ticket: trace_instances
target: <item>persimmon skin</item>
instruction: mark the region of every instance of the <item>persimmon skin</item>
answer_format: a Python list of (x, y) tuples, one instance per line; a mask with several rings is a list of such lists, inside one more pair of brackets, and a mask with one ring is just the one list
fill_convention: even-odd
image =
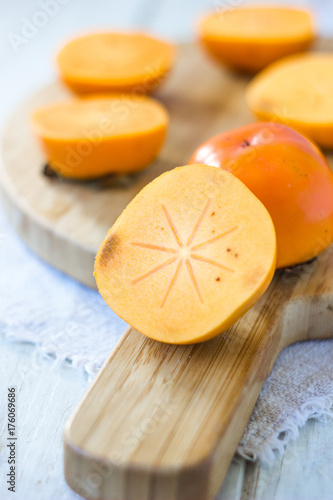
[(333, 175), (324, 157), (318, 148), (304, 136), (287, 126), (274, 123), (254, 123), (217, 135), (201, 145), (193, 154), (189, 163), (202, 163), (224, 169), (236, 176), (254, 193), (265, 206), (272, 217), (277, 237), (277, 268), (283, 268), (305, 262), (315, 257), (328, 247), (333, 242)]
[(206, 49), (214, 59), (232, 69), (249, 74), (253, 74), (258, 72), (273, 62), (292, 53), (302, 52), (308, 49), (313, 40), (311, 38), (293, 42), (280, 42), (279, 44), (269, 43), (264, 44), (260, 42), (245, 43), (241, 41), (226, 41), (224, 42), (206, 38), (200, 37), (202, 43)]

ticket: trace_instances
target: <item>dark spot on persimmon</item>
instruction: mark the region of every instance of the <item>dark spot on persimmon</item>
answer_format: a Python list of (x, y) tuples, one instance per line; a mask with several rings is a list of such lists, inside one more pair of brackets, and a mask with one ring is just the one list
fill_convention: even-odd
[(218, 277), (217, 276), (216, 281), (220, 281), (220, 277)]
[(45, 164), (43, 167), (43, 168), (42, 172), (44, 176), (55, 179), (56, 178), (60, 177), (59, 176), (55, 171), (49, 164)]
[(99, 264), (104, 267), (107, 265), (112, 258), (116, 251), (119, 245), (119, 239), (117, 235), (115, 234), (111, 234), (108, 238), (106, 242), (104, 244), (101, 253), (99, 257)]
[(231, 252), (231, 249), (229, 248), (227, 248), (227, 252)]
[[(215, 233), (215, 230), (212, 230), (212, 233)], [(327, 231), (326, 230), (326, 232), (327, 232)]]
[(250, 145), (249, 141), (248, 141), (245, 139), (244, 138), (242, 145), (243, 143), (243, 147), (249, 147)]
[(214, 216), (215, 215), (215, 211), (211, 213), (211, 216)]

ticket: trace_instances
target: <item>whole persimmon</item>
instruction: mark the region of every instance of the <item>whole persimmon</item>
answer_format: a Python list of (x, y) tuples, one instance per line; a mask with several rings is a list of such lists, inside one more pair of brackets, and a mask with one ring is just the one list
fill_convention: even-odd
[(216, 135), (197, 148), (189, 162), (204, 164), (221, 168), (233, 174), (245, 184), (266, 207), (272, 218), (275, 227), (277, 239), (277, 268), (292, 266), (312, 259), (328, 247), (333, 242), (333, 175), (324, 157), (316, 145), (304, 136), (287, 126), (280, 124), (258, 122)]

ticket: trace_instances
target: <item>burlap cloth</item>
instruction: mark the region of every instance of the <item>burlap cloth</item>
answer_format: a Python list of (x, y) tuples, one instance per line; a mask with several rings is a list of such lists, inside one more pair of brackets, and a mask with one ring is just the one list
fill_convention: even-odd
[[(63, 275), (42, 262), (28, 250), (8, 225), (0, 207), (0, 260), (1, 264), (0, 285), (0, 330), (3, 335), (18, 341), (28, 341), (34, 343), (42, 356), (53, 356), (56, 363), (71, 362), (74, 367), (84, 368), (92, 379), (127, 326), (106, 305), (98, 293), (79, 284)], [(328, 419), (333, 413), (333, 340), (300, 343), (287, 348), (280, 355), (270, 376), (264, 386), (238, 449), (239, 453), (249, 459), (257, 459), (267, 463), (275, 457), (274, 450), (282, 451), (289, 439), (295, 439), (301, 426), (310, 418)]]
[(285, 348), (279, 356), (270, 375), (264, 385), (238, 448), (238, 452), (243, 456), (253, 460), (257, 459), (268, 464), (274, 460), (276, 450), (282, 453), (288, 440), (297, 438), (299, 430), (309, 418), (315, 418), (324, 421), (333, 417), (333, 340), (324, 341), (310, 341), (298, 343)]

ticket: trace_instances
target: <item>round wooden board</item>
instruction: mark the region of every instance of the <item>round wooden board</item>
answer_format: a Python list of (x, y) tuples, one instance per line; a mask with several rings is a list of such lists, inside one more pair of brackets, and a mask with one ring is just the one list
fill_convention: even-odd
[[(103, 179), (98, 181), (83, 183), (62, 180), (47, 177), (42, 173), (46, 160), (31, 130), (29, 119), (32, 112), (41, 105), (68, 98), (71, 94), (59, 83), (52, 84), (23, 103), (10, 118), (4, 130), (2, 145), (2, 161), (0, 167), (0, 179), (3, 202), (12, 223), (26, 243), (43, 259), (86, 285), (96, 287), (93, 272), (95, 255), (108, 230), (132, 198), (148, 183), (163, 172), (187, 163), (193, 151), (200, 143), (216, 133), (243, 125), (253, 120), (245, 104), (244, 90), (249, 80), (246, 76), (236, 75), (212, 63), (196, 44), (188, 44), (179, 47), (177, 64), (168, 80), (154, 96), (165, 104), (171, 116), (170, 127), (166, 143), (158, 159), (146, 170), (132, 177)], [(325, 42), (325, 48), (332, 47), (332, 43)]]

